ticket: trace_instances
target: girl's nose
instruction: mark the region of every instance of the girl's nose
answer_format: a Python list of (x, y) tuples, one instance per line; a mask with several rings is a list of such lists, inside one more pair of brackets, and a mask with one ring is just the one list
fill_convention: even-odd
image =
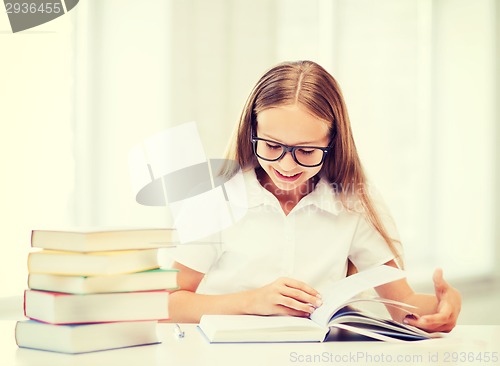
[(296, 167), (298, 165), (297, 164), (294, 160), (292, 155), (291, 152), (287, 152), (279, 161), (279, 166), (285, 171), (290, 171)]

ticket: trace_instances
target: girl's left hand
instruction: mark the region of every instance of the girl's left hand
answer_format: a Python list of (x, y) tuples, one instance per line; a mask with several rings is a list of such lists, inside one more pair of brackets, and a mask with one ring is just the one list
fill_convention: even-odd
[(461, 309), (461, 297), (458, 291), (446, 282), (443, 277), (443, 273), (441, 269), (436, 269), (433, 276), (433, 280), (435, 289), (435, 293), (437, 301), (437, 312), (433, 314), (424, 315), (418, 318), (414, 317), (405, 317), (404, 322), (430, 332), (449, 332), (455, 327), (457, 319)]

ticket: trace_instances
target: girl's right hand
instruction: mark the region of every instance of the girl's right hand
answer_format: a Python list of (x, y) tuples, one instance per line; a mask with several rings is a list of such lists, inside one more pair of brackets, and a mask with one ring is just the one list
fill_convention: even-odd
[(317, 291), (303, 282), (289, 278), (282, 277), (263, 287), (253, 290), (248, 291), (247, 313), (257, 315), (285, 315), (305, 317), (309, 317), (316, 308), (322, 305), (321, 297)]

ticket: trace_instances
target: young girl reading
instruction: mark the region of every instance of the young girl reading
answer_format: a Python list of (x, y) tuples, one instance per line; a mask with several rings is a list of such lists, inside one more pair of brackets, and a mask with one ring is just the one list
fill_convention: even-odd
[[(242, 170), (247, 194), (247, 212), (243, 219), (221, 232), (219, 245), (193, 244), (179, 246), (173, 266), (180, 270), (178, 277), (179, 289), (170, 296), (169, 312), (172, 320), (178, 322), (198, 322), (202, 314), (240, 314), (308, 316), (322, 305), (321, 292), (333, 282), (345, 277), (351, 264), (359, 271), (384, 264), (401, 268), (402, 262), (397, 233), (390, 217), (376, 195), (371, 194), (356, 149), (344, 100), (337, 82), (324, 68), (310, 61), (280, 63), (264, 74), (253, 89), (243, 110), (231, 151)], [(378, 295), (416, 306), (415, 315), (409, 316), (397, 312), (391, 313), (394, 318), (429, 331), (450, 331), (455, 325), (462, 304), (459, 292), (443, 280), (442, 270), (437, 269), (433, 277), (435, 294), (416, 294), (404, 279), (377, 287)]]

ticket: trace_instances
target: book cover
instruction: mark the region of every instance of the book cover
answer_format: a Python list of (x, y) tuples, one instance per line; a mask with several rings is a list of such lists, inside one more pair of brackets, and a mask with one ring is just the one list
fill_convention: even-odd
[(156, 269), (145, 271), (125, 274), (98, 276), (77, 276), (59, 275), (43, 273), (30, 273), (28, 277), (28, 286), (30, 289), (77, 294), (107, 293), (120, 292), (146, 291), (167, 289), (172, 290), (177, 288), (177, 276), (178, 270), (174, 269)]
[(158, 249), (144, 249), (142, 250), (114, 251), (100, 252), (93, 252), (83, 253), (45, 250), (29, 253), (28, 258), (28, 269), (30, 273), (43, 273), (65, 275), (83, 276), (100, 275), (109, 275), (138, 272), (152, 269), (159, 268)]
[(71, 324), (103, 322), (113, 322), (147, 320), (165, 320), (169, 318), (168, 311), (168, 291), (153, 291), (76, 295), (61, 293), (32, 290), (26, 290), (24, 297), (24, 313), (26, 317), (47, 323), (56, 324)]
[(94, 229), (62, 230), (32, 230), (31, 237), (31, 246), (36, 248), (65, 251), (88, 252), (139, 249), (145, 249), (175, 246), (178, 242), (176, 229), (164, 228), (134, 229)]
[(56, 325), (44, 323), (33, 320), (26, 320), (16, 322), (15, 335), (16, 344), (20, 347), (64, 353), (73, 354), (92, 352), (143, 345), (155, 344), (160, 343), (157, 333), (157, 321), (151, 321), (123, 322), (109, 323), (102, 323), (71, 325)]

